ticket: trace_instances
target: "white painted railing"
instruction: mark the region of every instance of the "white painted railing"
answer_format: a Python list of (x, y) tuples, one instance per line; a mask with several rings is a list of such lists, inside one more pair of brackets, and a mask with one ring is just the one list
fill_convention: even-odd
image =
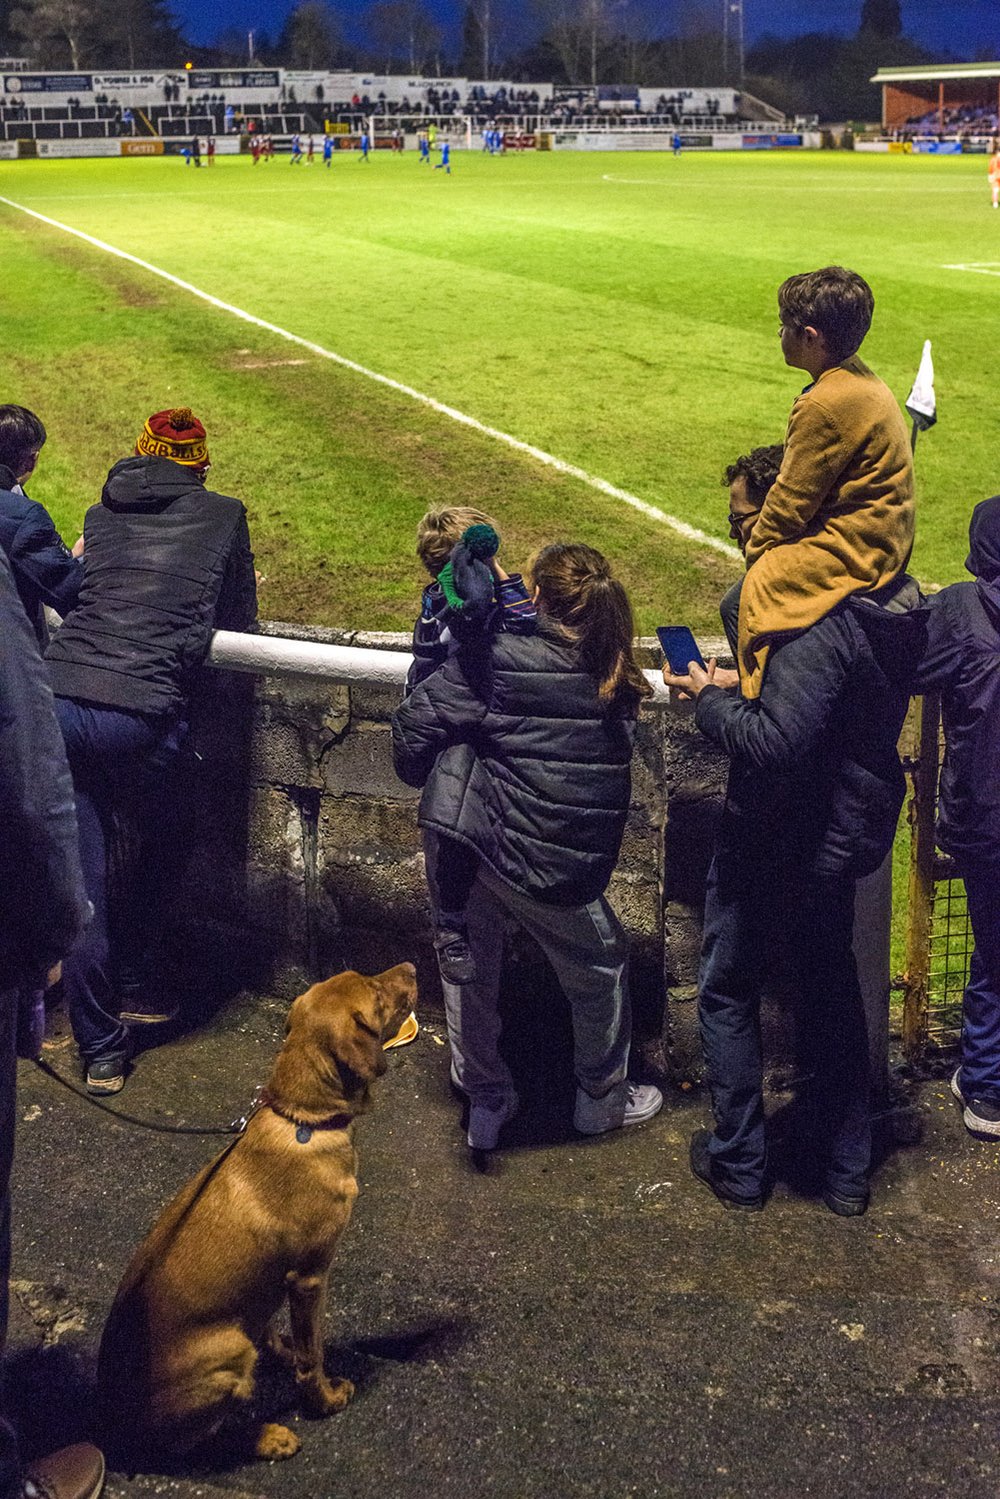
[[(209, 659), (211, 666), (260, 675), (317, 678), (338, 684), (363, 683), (370, 686), (402, 688), (413, 656), (408, 652), (339, 645), (259, 634), (216, 631), (213, 636)], [(654, 692), (653, 701), (669, 706), (670, 696), (659, 671), (647, 670), (645, 674)]]

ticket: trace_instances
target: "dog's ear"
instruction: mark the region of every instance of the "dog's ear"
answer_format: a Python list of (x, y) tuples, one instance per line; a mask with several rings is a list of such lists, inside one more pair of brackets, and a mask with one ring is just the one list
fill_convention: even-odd
[(383, 1050), (381, 1033), (373, 1006), (372, 1010), (356, 1008), (343, 1012), (338, 1018), (335, 1034), (334, 1055), (338, 1063), (347, 1068), (366, 1083), (382, 1075), (388, 1067)]

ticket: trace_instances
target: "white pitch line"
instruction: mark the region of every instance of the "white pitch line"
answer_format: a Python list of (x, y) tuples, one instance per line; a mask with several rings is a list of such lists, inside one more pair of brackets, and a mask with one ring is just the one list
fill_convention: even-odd
[(665, 525), (686, 539), (715, 550), (734, 560), (739, 560), (740, 554), (736, 547), (693, 526), (619, 487), (583, 469), (487, 424), (418, 390), (226, 302), (149, 262), (8, 198), (0, 196), (1, 203), (150, 273), (220, 310), (407, 397), (456, 422), (502, 443), (513, 449), (610, 497), (622, 501), (646, 516)]
[(1000, 276), (1000, 262), (984, 262), (982, 263), (965, 263), (945, 264), (941, 268), (983, 274), (994, 276)]

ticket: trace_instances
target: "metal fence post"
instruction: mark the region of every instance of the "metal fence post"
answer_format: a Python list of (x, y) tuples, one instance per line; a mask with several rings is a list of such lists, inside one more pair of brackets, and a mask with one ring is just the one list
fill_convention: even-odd
[(922, 1055), (927, 1042), (931, 936), (934, 899), (936, 802), (939, 762), (940, 697), (936, 694), (927, 694), (921, 699), (914, 753), (910, 765), (912, 772), (912, 789), (907, 816), (912, 835), (908, 895), (908, 918), (905, 961), (902, 1041), (904, 1056), (910, 1061), (917, 1061)]

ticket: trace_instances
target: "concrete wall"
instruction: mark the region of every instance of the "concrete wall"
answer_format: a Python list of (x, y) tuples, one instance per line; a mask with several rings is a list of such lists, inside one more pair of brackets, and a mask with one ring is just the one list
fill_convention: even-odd
[[(191, 759), (182, 804), (189, 810), (187, 871), (172, 917), (173, 936), (185, 958), (219, 963), (244, 981), (292, 996), (314, 978), (347, 966), (372, 971), (410, 957), (419, 964), (424, 1004), (440, 1001), (432, 955), (416, 814), (419, 794), (400, 784), (392, 770), (389, 722), (397, 694), (384, 689), (249, 677), (206, 670), (194, 706)], [(609, 894), (632, 939), (634, 992), (639, 1035), (655, 1052), (671, 1024), (677, 1065), (686, 1068), (693, 1054), (693, 1003), (705, 874), (726, 766), (685, 717), (659, 708), (643, 711), (633, 771), (633, 797), (622, 853)], [(332, 643), (407, 648), (407, 639), (271, 624), (268, 633)], [(656, 665), (658, 651), (650, 651), (646, 665)]]

